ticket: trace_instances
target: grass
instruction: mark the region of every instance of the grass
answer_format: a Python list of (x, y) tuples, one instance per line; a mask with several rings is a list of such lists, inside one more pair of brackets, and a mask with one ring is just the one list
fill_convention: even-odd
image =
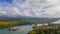
[(15, 26), (19, 23), (13, 22), (0, 22), (0, 28), (7, 28), (8, 27)]

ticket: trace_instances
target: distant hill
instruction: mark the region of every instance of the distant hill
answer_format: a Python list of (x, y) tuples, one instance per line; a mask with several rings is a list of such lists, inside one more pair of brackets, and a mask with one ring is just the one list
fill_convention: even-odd
[(26, 21), (30, 21), (33, 22), (31, 21), (37, 22), (46, 23), (49, 22), (47, 23), (52, 22), (59, 20), (60, 18), (38, 18), (26, 17), (0, 17), (0, 21), (24, 21), (22, 20)]

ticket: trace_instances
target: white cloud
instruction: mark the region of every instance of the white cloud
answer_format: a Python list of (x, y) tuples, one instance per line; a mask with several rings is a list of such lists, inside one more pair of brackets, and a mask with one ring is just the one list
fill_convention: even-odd
[[(16, 15), (21, 16), (26, 16), (39, 17), (57, 17), (55, 16), (60, 17), (60, 0), (27, 0), (23, 3), (19, 3), (18, 0), (14, 0), (14, 1), (10, 6), (3, 8), (5, 11), (0, 11), (1, 16), (3, 14), (7, 14), (11, 16), (11, 15), (14, 16), (18, 16)], [(0, 10), (2, 10), (1, 8)]]
[(8, 13), (4, 11), (0, 11), (0, 14), (6, 14)]

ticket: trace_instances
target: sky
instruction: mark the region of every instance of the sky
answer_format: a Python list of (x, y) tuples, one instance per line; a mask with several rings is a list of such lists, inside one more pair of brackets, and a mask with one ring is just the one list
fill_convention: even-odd
[(60, 18), (60, 0), (0, 0), (0, 16), (11, 16), (12, 17), (21, 16), (34, 17), (41, 17), (54, 18)]

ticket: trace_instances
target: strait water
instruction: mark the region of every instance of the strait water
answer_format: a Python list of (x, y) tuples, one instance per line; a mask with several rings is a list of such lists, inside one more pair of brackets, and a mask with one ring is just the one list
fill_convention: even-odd
[(15, 26), (21, 29), (17, 30), (18, 31), (9, 31), (8, 28), (4, 29), (2, 29), (0, 30), (0, 34), (26, 34), (30, 31), (33, 29), (31, 28), (35, 25), (25, 25), (21, 26)]

